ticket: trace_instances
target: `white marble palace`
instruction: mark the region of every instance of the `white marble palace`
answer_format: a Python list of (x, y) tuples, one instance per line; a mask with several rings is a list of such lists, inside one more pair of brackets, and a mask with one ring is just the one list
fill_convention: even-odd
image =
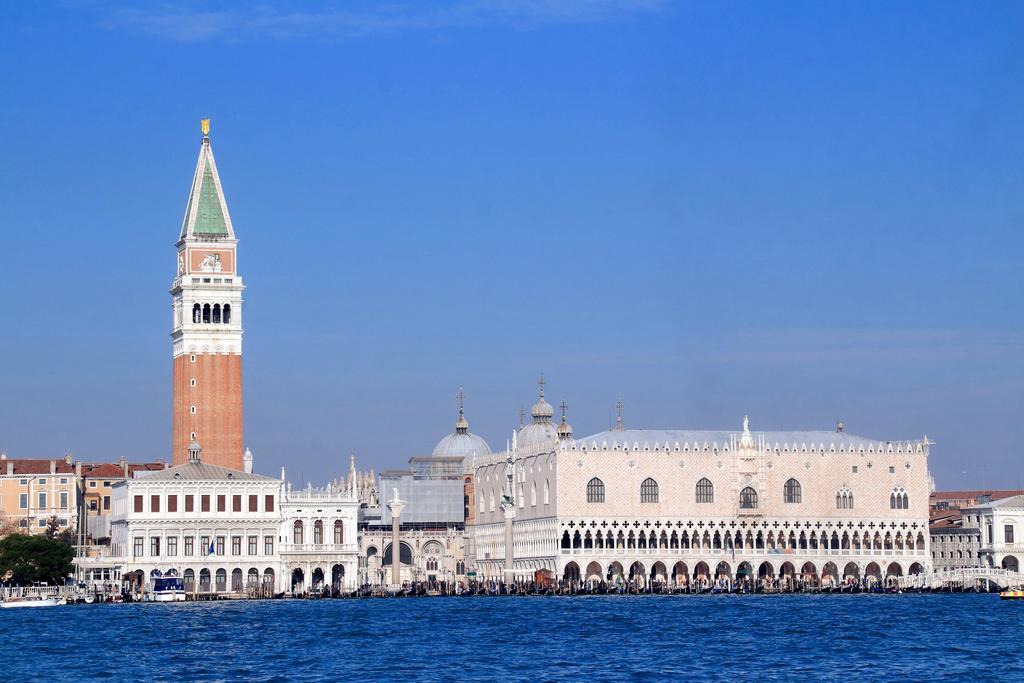
[(533, 422), (518, 432), (514, 448), (477, 462), (475, 473), (475, 561), (481, 577), (506, 579), (505, 505), (512, 520), (512, 578), (517, 581), (533, 580), (537, 573), (576, 582), (625, 581), (683, 584), (758, 580), (804, 580), (825, 585), (847, 581), (877, 580), (929, 570), (928, 499), (930, 491), (928, 440), (884, 441), (846, 434), (840, 422), (834, 431), (752, 432), (746, 417), (739, 431), (623, 429), (620, 411), (615, 429), (576, 439), (563, 413), (561, 425), (552, 424), (553, 408), (544, 400), (543, 388), (532, 410)]

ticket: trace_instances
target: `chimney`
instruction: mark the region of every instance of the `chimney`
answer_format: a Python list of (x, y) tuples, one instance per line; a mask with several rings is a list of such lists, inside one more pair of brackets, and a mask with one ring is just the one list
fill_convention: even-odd
[(14, 462), (11, 460), (7, 460), (5, 456), (5, 458), (7, 467), (6, 472), (8, 476), (12, 476), (14, 473)]
[(69, 465), (73, 462), (73, 458), (71, 453), (66, 453), (64, 457), (64, 462)]
[(51, 475), (56, 474), (57, 465), (57, 461), (51, 459), (50, 462), (50, 473)]
[(128, 467), (125, 456), (122, 455), (119, 459), (118, 465), (122, 468), (124, 478), (127, 479), (128, 477)]
[(0, 452), (0, 461), (5, 461), (9, 458), (8, 457), (6, 452)]
[(75, 463), (75, 474), (77, 478), (81, 478), (82, 476), (82, 464), (80, 461)]
[(840, 420), (841, 421), (837, 421), (835, 427), (836, 433), (843, 433), (844, 429), (844, 422)]

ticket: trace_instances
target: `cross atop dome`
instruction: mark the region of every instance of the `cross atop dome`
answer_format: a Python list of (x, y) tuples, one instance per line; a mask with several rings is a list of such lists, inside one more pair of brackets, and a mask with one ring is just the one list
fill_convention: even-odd
[(571, 438), (572, 434), (572, 430), (571, 426), (567, 421), (567, 403), (564, 399), (560, 404), (561, 412), (561, 423), (558, 427), (557, 432), (559, 440), (567, 440)]
[(456, 434), (467, 434), (469, 427), (468, 421), (465, 417), (464, 410), (465, 393), (463, 387), (463, 386), (460, 385), (459, 390), (456, 396), (459, 407), (459, 414), (456, 425)]
[(532, 408), (531, 413), (535, 423), (548, 423), (553, 416), (554, 411), (551, 405), (546, 402), (544, 396), (544, 387), (546, 383), (542, 373), (537, 383), (539, 388), (539, 397), (538, 401)]

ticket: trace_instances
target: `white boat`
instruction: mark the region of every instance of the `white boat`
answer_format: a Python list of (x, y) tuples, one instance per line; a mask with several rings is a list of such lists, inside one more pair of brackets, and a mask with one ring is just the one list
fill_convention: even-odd
[(186, 596), (182, 579), (174, 576), (158, 577), (153, 579), (153, 588), (148, 597), (151, 601), (158, 602), (168, 602), (185, 601)]
[(34, 596), (29, 596), (7, 599), (0, 603), (0, 608), (41, 607), (56, 606), (66, 604), (65, 598), (59, 597), (46, 597), (39, 595)]

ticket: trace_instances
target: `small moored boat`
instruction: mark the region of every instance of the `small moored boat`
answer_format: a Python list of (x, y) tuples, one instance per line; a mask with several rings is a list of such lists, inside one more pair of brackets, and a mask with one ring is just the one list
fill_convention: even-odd
[(46, 597), (39, 595), (34, 596), (29, 596), (7, 599), (0, 603), (0, 608), (43, 607), (56, 606), (66, 604), (65, 598), (55, 597)]
[(999, 597), (1004, 600), (1015, 599), (1024, 599), (1024, 590), (1007, 590), (999, 593)]
[(185, 601), (186, 597), (183, 582), (181, 578), (174, 576), (165, 576), (153, 578), (153, 588), (150, 594), (152, 602), (166, 602)]

